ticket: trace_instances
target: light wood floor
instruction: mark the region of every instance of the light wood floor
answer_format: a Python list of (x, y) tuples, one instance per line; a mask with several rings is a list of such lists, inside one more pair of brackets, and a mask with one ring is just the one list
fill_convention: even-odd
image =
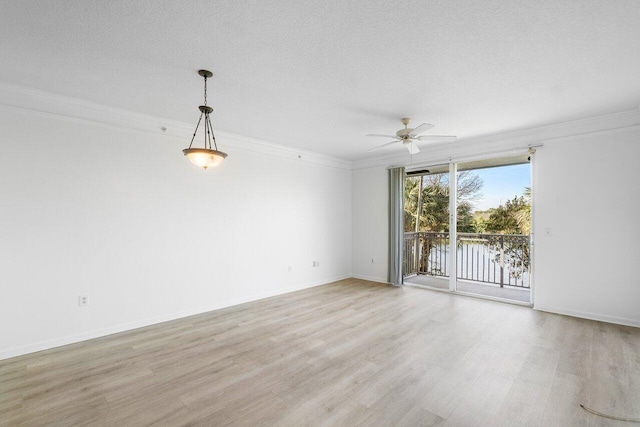
[(612, 421), (587, 413), (578, 406), (580, 402), (602, 412), (640, 417), (640, 329), (538, 312), (528, 308), (413, 288), (398, 288), (352, 279), (217, 311), (0, 362), (0, 425), (104, 425), (109, 426), (162, 425), (266, 425), (289, 426), (313, 425), (490, 426), (627, 426), (635, 424)]

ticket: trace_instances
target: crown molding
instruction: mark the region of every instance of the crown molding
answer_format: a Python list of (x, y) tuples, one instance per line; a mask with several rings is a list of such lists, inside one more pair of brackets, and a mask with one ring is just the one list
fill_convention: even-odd
[[(0, 82), (0, 106), (11, 109), (26, 111), (30, 113), (66, 121), (79, 122), (94, 126), (112, 128), (138, 134), (154, 134), (175, 139), (183, 144), (191, 139), (195, 123), (188, 123), (116, 108), (76, 98), (59, 95), (27, 87)], [(348, 170), (352, 170), (352, 162), (307, 150), (298, 149), (234, 133), (216, 130), (216, 138), (224, 148), (258, 153), (328, 167)]]
[(354, 161), (353, 166), (354, 170), (379, 167), (402, 166), (409, 167), (413, 164), (423, 164), (444, 159), (450, 159), (463, 158), (487, 152), (506, 152), (510, 150), (517, 150), (531, 146), (536, 146), (559, 143), (564, 140), (587, 135), (614, 132), (629, 128), (634, 128), (640, 125), (640, 106), (631, 110), (624, 111), (538, 127), (499, 133), (477, 137), (463, 138), (451, 143), (443, 143), (431, 146), (412, 158), (405, 153), (401, 154)]
[[(403, 153), (353, 161), (333, 157), (307, 150), (303, 150), (230, 132), (217, 130), (216, 134), (223, 147), (266, 155), (328, 167), (349, 170), (396, 166), (410, 166), (414, 164), (425, 164), (437, 160), (469, 157), (479, 153), (505, 151), (519, 147), (555, 143), (575, 137), (624, 129), (640, 124), (640, 107), (629, 110), (543, 126), (475, 137), (463, 138), (453, 143), (432, 145), (412, 158)], [(80, 122), (91, 125), (118, 129), (133, 133), (162, 135), (183, 143), (192, 137), (193, 124), (116, 108), (72, 97), (65, 96), (0, 81), (0, 106), (67, 121)]]

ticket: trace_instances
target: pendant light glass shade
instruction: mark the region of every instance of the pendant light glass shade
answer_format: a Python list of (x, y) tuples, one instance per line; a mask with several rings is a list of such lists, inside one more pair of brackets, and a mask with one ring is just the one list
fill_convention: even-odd
[[(194, 164), (205, 169), (219, 165), (227, 156), (227, 154), (218, 150), (210, 119), (210, 114), (214, 109), (207, 105), (207, 78), (212, 77), (212, 72), (205, 70), (199, 70), (198, 74), (204, 78), (204, 105), (199, 106), (201, 114), (197, 124), (190, 144), (188, 148), (183, 150), (184, 155)], [(204, 123), (205, 133), (204, 148), (192, 148), (193, 142), (197, 134), (198, 129), (204, 117)]]
[(184, 149), (183, 152), (186, 157), (194, 164), (205, 169), (219, 165), (227, 156), (227, 154), (219, 151), (215, 150), (196, 148), (189, 149)]

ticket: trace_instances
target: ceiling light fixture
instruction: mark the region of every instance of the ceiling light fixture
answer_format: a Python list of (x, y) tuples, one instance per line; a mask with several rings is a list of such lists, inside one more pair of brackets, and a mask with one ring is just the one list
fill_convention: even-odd
[[(204, 105), (199, 106), (201, 114), (195, 129), (189, 148), (183, 150), (184, 155), (194, 164), (205, 169), (219, 165), (227, 156), (227, 154), (218, 150), (209, 115), (214, 109), (207, 105), (207, 79), (214, 75), (208, 70), (199, 70), (198, 74), (204, 78)], [(204, 115), (205, 139), (203, 148), (192, 148), (193, 143)], [(213, 140), (213, 147), (211, 143)]]

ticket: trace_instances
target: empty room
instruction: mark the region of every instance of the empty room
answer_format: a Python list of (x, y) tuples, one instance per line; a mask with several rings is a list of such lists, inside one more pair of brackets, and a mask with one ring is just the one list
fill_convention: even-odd
[(640, 1), (362, 0), (339, 1), (3, 0), (0, 11), (0, 426), (186, 426), (628, 426), (640, 423), (640, 43)]

